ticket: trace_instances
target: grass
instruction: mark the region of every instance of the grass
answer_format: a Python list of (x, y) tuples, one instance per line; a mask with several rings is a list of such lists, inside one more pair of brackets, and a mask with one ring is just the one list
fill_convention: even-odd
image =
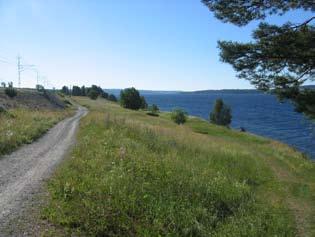
[(42, 234), (48, 236), (227, 236), (314, 236), (315, 184), (315, 166), (301, 154), (278, 142), (212, 125), (201, 119), (190, 117), (185, 125), (178, 126), (171, 121), (169, 113), (161, 113), (159, 117), (147, 116), (144, 111), (134, 111), (123, 109), (116, 104), (101, 99), (94, 101), (84, 98), (76, 98), (77, 102), (88, 107), (91, 112), (81, 120), (77, 143), (70, 157), (62, 164), (48, 184), (49, 196), (48, 204), (43, 211), (43, 216), (50, 224)]
[(5, 112), (0, 113), (0, 156), (7, 154), (13, 151), (17, 148), (22, 145), (31, 143), (38, 138), (43, 134), (50, 128), (59, 121), (63, 119), (73, 113), (71, 110), (44, 110), (24, 109), (20, 108), (18, 109), (11, 109)]

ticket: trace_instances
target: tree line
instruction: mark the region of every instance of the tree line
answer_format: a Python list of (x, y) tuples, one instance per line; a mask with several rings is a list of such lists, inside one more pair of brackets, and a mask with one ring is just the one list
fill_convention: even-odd
[[(158, 106), (154, 104), (149, 106), (145, 99), (145, 97), (141, 95), (139, 91), (133, 87), (127, 88), (120, 91), (119, 104), (124, 108), (134, 110), (148, 110), (147, 115), (154, 116), (158, 116), (159, 110)], [(90, 87), (81, 86), (83, 87), (73, 86), (71, 91), (67, 86), (62, 86), (61, 92), (66, 95), (79, 96), (87, 96), (94, 100), (100, 97), (113, 101), (118, 101), (114, 95), (106, 93), (101, 87), (94, 85)], [(230, 107), (224, 103), (222, 99), (217, 99), (213, 109), (210, 113), (209, 117), (209, 121), (214, 124), (229, 127), (232, 120), (232, 116)], [(179, 108), (174, 108), (171, 113), (171, 118), (174, 122), (178, 124), (182, 124), (186, 122), (188, 114), (187, 112)]]
[(62, 87), (61, 92), (62, 93), (66, 95), (79, 96), (87, 96), (92, 99), (96, 100), (99, 96), (105, 99), (107, 99), (111, 101), (117, 101), (117, 99), (115, 95), (105, 92), (101, 87), (94, 85), (90, 86), (92, 87), (87, 87), (83, 86), (79, 87), (80, 86), (73, 86), (72, 89), (69, 89), (69, 87), (65, 86)]

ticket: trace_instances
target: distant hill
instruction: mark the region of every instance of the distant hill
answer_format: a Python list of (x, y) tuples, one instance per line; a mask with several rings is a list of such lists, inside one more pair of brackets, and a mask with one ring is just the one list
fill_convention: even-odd
[[(179, 93), (184, 94), (210, 94), (214, 93), (227, 94), (232, 94), (230, 93), (237, 94), (249, 94), (264, 93), (264, 92), (254, 89), (223, 89), (219, 90), (207, 90), (187, 91), (165, 91), (145, 90), (139, 90), (139, 92), (143, 95), (159, 94), (163, 95)], [(105, 92), (119, 96), (120, 94), (121, 89), (103, 89)], [(302, 86), (302, 88), (313, 89), (315, 89), (315, 85), (304, 85), (306, 86)]]
[[(159, 94), (169, 94), (180, 93), (180, 91), (163, 91), (147, 90), (139, 90), (140, 94), (142, 95)], [(119, 96), (120, 92), (123, 89), (103, 89), (105, 92), (116, 95), (117, 96)]]
[(195, 94), (205, 94), (214, 93), (231, 94), (229, 93), (238, 94), (236, 93), (242, 94), (247, 93), (245, 94), (261, 93), (263, 92), (253, 89), (223, 89), (221, 90), (204, 90), (196, 91), (186, 92), (182, 92), (180, 93)]

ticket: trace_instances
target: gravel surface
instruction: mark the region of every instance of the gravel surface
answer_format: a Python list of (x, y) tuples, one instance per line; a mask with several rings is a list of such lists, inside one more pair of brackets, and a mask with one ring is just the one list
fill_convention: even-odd
[[(40, 190), (44, 180), (48, 178), (52, 173), (57, 164), (62, 160), (69, 149), (75, 142), (75, 135), (80, 118), (87, 114), (87, 110), (80, 106), (75, 115), (62, 121), (51, 129), (41, 138), (32, 144), (26, 145), (9, 155), (0, 158), (0, 236), (8, 236), (8, 228), (15, 228), (12, 224), (12, 220), (16, 220), (22, 217), (26, 208), (34, 205), (33, 201)], [(22, 232), (21, 234), (14, 234), (14, 236), (25, 236)]]

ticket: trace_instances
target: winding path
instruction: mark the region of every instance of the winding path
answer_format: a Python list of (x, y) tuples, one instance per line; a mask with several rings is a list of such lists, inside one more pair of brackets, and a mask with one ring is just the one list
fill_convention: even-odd
[(87, 108), (79, 107), (75, 115), (60, 122), (46, 133), (42, 138), (31, 144), (23, 146), (18, 150), (9, 155), (0, 158), (0, 235), (10, 220), (19, 216), (19, 214), (25, 205), (40, 188), (42, 183), (52, 172), (56, 166), (63, 158), (69, 149), (75, 142), (75, 135), (79, 122), (80, 118), (87, 114)]

